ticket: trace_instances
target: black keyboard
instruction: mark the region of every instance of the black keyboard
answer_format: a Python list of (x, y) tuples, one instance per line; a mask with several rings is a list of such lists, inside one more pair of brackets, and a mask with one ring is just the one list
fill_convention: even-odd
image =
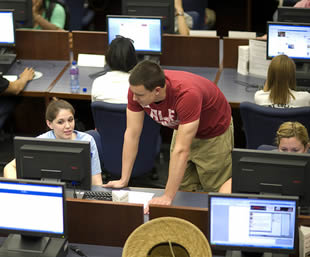
[(310, 92), (310, 85), (309, 87), (305, 86), (297, 86), (296, 91), (305, 91)]
[(110, 191), (85, 191), (83, 197), (83, 199), (102, 200), (108, 201), (112, 201), (112, 192)]
[(310, 87), (310, 79), (308, 78), (298, 78), (297, 77), (296, 82), (298, 89), (299, 87), (304, 88)]

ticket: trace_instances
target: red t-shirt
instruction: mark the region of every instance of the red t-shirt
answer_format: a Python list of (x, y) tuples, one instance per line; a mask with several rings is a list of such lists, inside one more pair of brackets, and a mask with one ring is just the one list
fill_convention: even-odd
[(188, 72), (169, 70), (165, 70), (166, 82), (166, 98), (159, 103), (153, 103), (143, 108), (139, 103), (133, 100), (133, 94), (129, 88), (128, 95), (128, 108), (132, 111), (140, 111), (144, 110), (151, 118), (162, 125), (175, 129), (177, 129), (179, 124), (185, 124), (200, 119), (200, 121), (196, 137), (204, 139), (212, 138), (220, 135), (224, 133), (230, 124), (231, 118), (231, 109), (229, 104), (225, 97), (218, 87), (212, 82), (205, 78)]

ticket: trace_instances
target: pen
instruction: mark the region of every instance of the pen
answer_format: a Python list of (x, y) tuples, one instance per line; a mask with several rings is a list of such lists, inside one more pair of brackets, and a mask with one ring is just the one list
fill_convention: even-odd
[(77, 254), (83, 257), (87, 257), (87, 255), (82, 252), (77, 246), (69, 246), (69, 248)]

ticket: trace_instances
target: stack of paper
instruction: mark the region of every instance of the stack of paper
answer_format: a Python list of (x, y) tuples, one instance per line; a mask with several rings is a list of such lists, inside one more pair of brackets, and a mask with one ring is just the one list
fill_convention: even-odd
[(299, 231), (299, 256), (301, 257), (305, 257), (310, 255), (310, 227), (302, 226), (300, 226)]
[(238, 61), (237, 72), (243, 75), (248, 75), (249, 71), (249, 47), (248, 45), (246, 46), (239, 46), (238, 49)]
[(228, 37), (233, 38), (238, 38), (251, 39), (255, 39), (256, 37), (256, 32), (239, 31), (228, 31)]
[(261, 76), (266, 78), (267, 77), (267, 73), (270, 62), (271, 61), (266, 59), (266, 41), (256, 40), (250, 40), (249, 43), (249, 72), (252, 76), (253, 75)]

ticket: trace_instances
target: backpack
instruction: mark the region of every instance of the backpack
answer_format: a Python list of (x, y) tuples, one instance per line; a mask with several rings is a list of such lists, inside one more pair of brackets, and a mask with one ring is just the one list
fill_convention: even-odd
[(59, 4), (64, 8), (66, 16), (65, 21), (64, 29), (66, 30), (70, 30), (69, 29), (70, 13), (68, 7), (65, 2), (64, 0), (51, 0), (48, 9), (46, 11), (46, 18), (49, 22), (50, 21), (52, 14), (52, 13), (54, 9), (56, 4)]

